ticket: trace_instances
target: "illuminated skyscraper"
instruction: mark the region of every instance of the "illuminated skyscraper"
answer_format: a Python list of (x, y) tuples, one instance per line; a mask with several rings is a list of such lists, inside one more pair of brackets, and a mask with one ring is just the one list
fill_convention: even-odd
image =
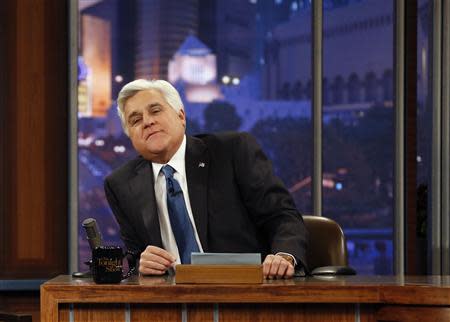
[(198, 0), (192, 0), (181, 1), (171, 0), (154, 0), (150, 1), (142, 0), (138, 0), (136, 4), (136, 12), (137, 22), (135, 35), (136, 39), (134, 51), (135, 59), (135, 78), (158, 78), (167, 79), (168, 75), (168, 65), (170, 60), (188, 35), (196, 35), (198, 27)]
[(216, 82), (217, 76), (217, 72), (216, 57), (209, 48), (194, 36), (189, 35), (169, 62), (169, 71), (168, 80), (177, 86), (182, 86), (185, 98), (188, 102), (199, 103), (207, 103), (217, 99), (223, 98), (219, 87)]
[(217, 55), (218, 67), (218, 75), (220, 79), (225, 75), (240, 78), (252, 70), (255, 62), (255, 51), (256, 45), (255, 28), (256, 6), (247, 0), (229, 0), (225, 1), (217, 0), (201, 0), (199, 38)]

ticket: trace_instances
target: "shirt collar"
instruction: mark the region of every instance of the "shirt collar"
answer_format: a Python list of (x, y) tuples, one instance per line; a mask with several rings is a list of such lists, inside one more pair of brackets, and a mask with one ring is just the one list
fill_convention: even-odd
[[(183, 140), (180, 146), (176, 152), (168, 162), (167, 164), (171, 166), (177, 172), (184, 177), (185, 177), (185, 163), (186, 141), (186, 135), (184, 135)], [(155, 183), (162, 167), (166, 165), (166, 164), (162, 164), (154, 162), (152, 162), (152, 165)]]

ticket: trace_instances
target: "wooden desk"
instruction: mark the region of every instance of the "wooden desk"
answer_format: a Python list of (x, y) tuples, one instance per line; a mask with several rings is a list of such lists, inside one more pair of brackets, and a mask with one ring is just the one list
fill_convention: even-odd
[(97, 285), (90, 280), (74, 279), (69, 276), (60, 276), (47, 282), (41, 286), (41, 321), (181, 321), (271, 321), (421, 321), (450, 321), (450, 276), (403, 277), (399, 276), (352, 276), (332, 278), (299, 278), (288, 280), (267, 280), (263, 284), (249, 285), (176, 285), (171, 277), (134, 277), (117, 285)]

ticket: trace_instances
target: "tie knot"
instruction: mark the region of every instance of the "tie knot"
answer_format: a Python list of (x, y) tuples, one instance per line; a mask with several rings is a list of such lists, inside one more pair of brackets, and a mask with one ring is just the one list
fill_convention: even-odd
[(175, 171), (170, 165), (165, 165), (161, 170), (166, 178), (170, 178), (174, 176), (173, 175)]

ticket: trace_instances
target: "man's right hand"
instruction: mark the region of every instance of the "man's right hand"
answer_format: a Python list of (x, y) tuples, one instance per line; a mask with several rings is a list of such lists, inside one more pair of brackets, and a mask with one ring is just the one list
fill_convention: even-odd
[(163, 275), (169, 268), (174, 266), (176, 259), (172, 254), (161, 248), (154, 246), (149, 245), (141, 254), (139, 265), (139, 272), (144, 275)]

